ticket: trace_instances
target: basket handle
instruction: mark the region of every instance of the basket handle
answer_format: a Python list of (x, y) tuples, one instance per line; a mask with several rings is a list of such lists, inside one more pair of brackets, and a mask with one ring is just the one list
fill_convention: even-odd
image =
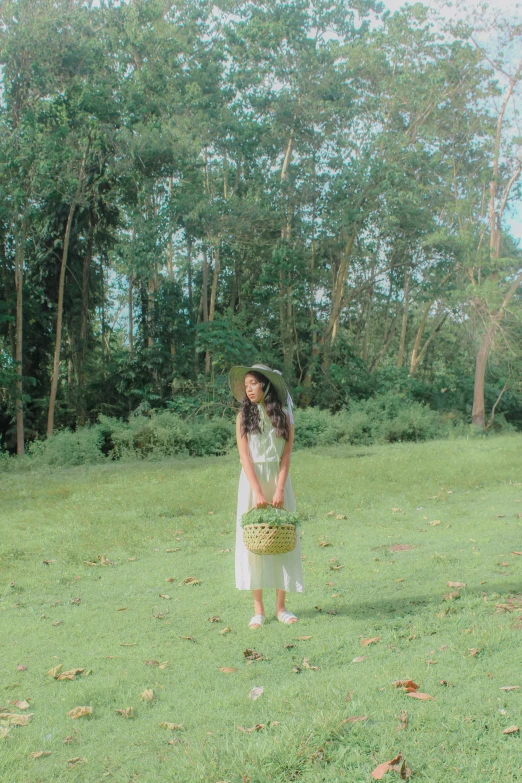
[[(277, 510), (284, 510), (288, 512), (289, 514), (288, 510), (283, 507), (274, 507), (272, 503), (267, 503), (267, 507), (272, 507), (276, 509)], [(257, 506), (253, 506), (246, 512), (244, 513), (249, 513), (254, 510), (258, 508)], [(260, 510), (261, 510), (265, 507), (259, 507), (259, 511)]]

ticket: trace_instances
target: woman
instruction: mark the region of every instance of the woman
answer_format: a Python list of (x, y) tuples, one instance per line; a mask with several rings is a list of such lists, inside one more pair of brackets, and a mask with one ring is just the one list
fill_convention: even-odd
[(294, 434), (291, 400), (285, 381), (280, 373), (264, 365), (257, 364), (250, 367), (233, 367), (229, 379), (232, 392), (241, 405), (236, 424), (236, 435), (242, 470), (239, 482), (238, 498), (235, 567), (236, 587), (241, 590), (253, 590), (254, 614), (249, 624), (250, 628), (257, 629), (266, 621), (263, 600), (263, 588), (276, 588), (276, 616), (279, 621), (290, 625), (299, 619), (285, 607), (286, 592), (303, 592), (302, 562), (298, 530), (296, 547), (290, 553), (273, 555), (256, 555), (247, 550), (243, 542), (241, 522), (242, 515), (254, 507), (263, 508), (269, 504), (295, 512), (295, 501), (289, 471)]

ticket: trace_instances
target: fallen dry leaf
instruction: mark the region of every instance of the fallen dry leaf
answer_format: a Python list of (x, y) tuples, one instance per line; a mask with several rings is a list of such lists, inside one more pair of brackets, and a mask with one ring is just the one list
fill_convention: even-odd
[(245, 733), (251, 733), (257, 731), (259, 731), (265, 728), (265, 724), (263, 724), (259, 723), (254, 726), (250, 728), (245, 728), (237, 725), (237, 729)]
[(507, 734), (518, 733), (519, 731), (519, 727), (514, 725), (503, 730), (503, 734)]
[(361, 656), (354, 658), (352, 661), (352, 663), (356, 663), (363, 662), (365, 659), (366, 661), (367, 656)]
[(28, 701), (26, 700), (21, 700), (23, 701), (18, 701), (14, 702), (15, 706), (22, 711), (28, 709), (30, 705)]
[(248, 698), (255, 701), (256, 700), (262, 695), (264, 691), (264, 687), (262, 686), (256, 686), (258, 687), (253, 687), (250, 691), (248, 695)]
[(222, 621), (220, 617), (218, 616), (212, 616), (208, 618), (208, 621), (212, 623), (218, 623)]
[(165, 594), (159, 594), (159, 597), (166, 600), (170, 600), (170, 596), (169, 596)]
[(419, 687), (411, 678), (406, 680), (401, 680), (395, 681), (391, 686), (399, 688), (404, 688), (408, 692), (412, 692), (417, 691)]
[(350, 723), (354, 723), (363, 721), (367, 720), (369, 716), (353, 716), (346, 718), (341, 721), (340, 726), (344, 724)]
[(50, 560), (42, 560), (43, 564), (49, 565), (56, 562), (56, 560), (52, 559), (48, 559)]
[(13, 725), (21, 726), (25, 726), (29, 724), (34, 713), (22, 715), (14, 713), (2, 712), (0, 715), (0, 721), (4, 722), (8, 725), (15, 726)]
[(406, 764), (400, 752), (395, 758), (388, 762), (383, 763), (379, 765), (373, 770), (372, 775), (373, 779), (381, 780), (387, 771), (395, 771), (399, 773), (400, 779), (405, 780), (411, 775), (411, 770), (406, 767)]
[(93, 713), (93, 708), (89, 706), (78, 706), (67, 712), (67, 716), (73, 719), (77, 719), (83, 716), (89, 715)]
[(82, 764), (87, 763), (86, 759), (82, 757), (74, 757), (74, 758), (67, 760), (68, 767), (70, 768), (74, 768)]
[(374, 638), (362, 639), (361, 638), (361, 643), (360, 641), (361, 646), (366, 647), (372, 644), (376, 644), (380, 641), (380, 637), (372, 637)]
[(432, 520), (434, 521), (430, 521), (429, 524), (431, 526), (436, 526), (441, 524), (440, 520)]
[(294, 666), (292, 670), (293, 673), (299, 674), (301, 672), (301, 668), (298, 666)]
[(168, 583), (172, 583), (176, 580), (175, 579), (174, 577), (170, 577), (165, 580)]
[(309, 661), (308, 658), (304, 658), (303, 660), (302, 667), (308, 669), (318, 671), (319, 667), (316, 666), (312, 666)]
[(180, 743), (180, 740), (177, 738), (173, 738), (166, 743), (169, 745), (175, 745)]
[(92, 566), (97, 566), (98, 564), (98, 563), (91, 561), (83, 561), (85, 565)]
[(177, 548), (168, 548), (164, 551), (167, 553), (171, 553), (175, 552), (180, 551), (181, 548), (179, 547), (175, 547)]
[(194, 577), (186, 577), (182, 582), (181, 584), (186, 585), (193, 585), (200, 584), (201, 582), (202, 581)]
[(231, 632), (232, 629), (228, 626), (219, 631), (220, 636)]
[(177, 724), (169, 722), (164, 721), (158, 724), (160, 728), (162, 728), (170, 730), (183, 730), (183, 725), (181, 724)]
[(340, 565), (332, 565), (330, 566), (330, 570), (339, 571), (337, 570), (342, 570), (344, 567), (344, 565)]
[(234, 667), (220, 667), (219, 670), (220, 671), (224, 673), (233, 673), (237, 671), (238, 670)]
[(466, 583), (448, 581), (447, 584), (448, 587), (455, 588), (461, 588), (466, 587)]
[(407, 713), (405, 711), (401, 711), (401, 712), (398, 719), (399, 719), (399, 724), (397, 727), (397, 731), (405, 729), (407, 727), (408, 717)]
[(442, 600), (445, 601), (451, 601), (460, 598), (460, 594), (457, 590), (453, 592), (444, 594)]
[(327, 512), (326, 516), (334, 516), (335, 512), (334, 511), (331, 511)]
[[(511, 554), (516, 555), (522, 555), (522, 552), (520, 551), (512, 551)], [(520, 516), (519, 514), (518, 516)]]
[(330, 581), (328, 581), (325, 583), (328, 587), (329, 586), (333, 587), (334, 585), (334, 583)]
[(159, 666), (159, 661), (152, 659), (148, 659), (144, 661), (145, 665), (150, 666)]
[(422, 700), (434, 700), (434, 697), (425, 693), (417, 692), (407, 692), (407, 695), (413, 698), (416, 698)]
[(480, 652), (480, 648), (471, 648), (469, 652), (469, 657), (473, 657), (477, 655)]
[(195, 642), (195, 641), (194, 637), (190, 636), (180, 636), (181, 639), (193, 642)]
[(346, 702), (350, 702), (352, 698), (354, 691), (350, 691), (347, 695), (345, 699)]
[(243, 654), (244, 654), (245, 659), (254, 661), (257, 660), (263, 660), (263, 655), (252, 649), (249, 648), (245, 649)]
[(100, 564), (100, 565), (107, 566), (112, 565), (111, 561), (104, 555), (103, 554), (99, 554), (98, 556), (98, 560)]
[(84, 668), (77, 668), (64, 672), (59, 672), (54, 675), (54, 679), (61, 681), (68, 680), (74, 680), (76, 675), (86, 672)]
[(398, 513), (402, 512), (402, 508), (396, 507), (398, 508), (393, 508), (391, 509), (392, 513)]
[(347, 519), (347, 516), (342, 514), (337, 514), (335, 517), (336, 520), (343, 520)]
[(415, 547), (411, 545), (401, 544), (394, 544), (396, 545), (391, 545), (388, 547), (389, 551), (394, 552), (405, 551), (410, 550), (414, 548)]
[(141, 699), (145, 701), (152, 701), (154, 697), (154, 693), (152, 689), (145, 689), (140, 695)]
[(320, 543), (319, 541), (319, 546), (323, 548), (329, 547), (332, 546), (331, 542), (329, 542), (321, 541)]
[(80, 605), (81, 603), (81, 599), (80, 597), (76, 597), (70, 600), (70, 602), (71, 604), (76, 605)]
[(296, 640), (303, 641), (307, 641), (311, 639), (313, 637), (311, 636), (300, 636), (296, 637)]
[(500, 690), (509, 691), (516, 690), (520, 689), (520, 686), (504, 686), (500, 688)]
[(27, 670), (27, 666), (19, 664), (18, 663), (17, 667), (16, 667), (18, 671), (23, 671)]
[(10, 727), (8, 728), (1, 726), (0, 727), (0, 739), (4, 739), (7, 738), (10, 732)]
[(63, 744), (71, 744), (77, 740), (79, 735), (78, 734), (77, 730), (75, 728), (75, 735), (69, 735), (64, 738), (64, 740), (62, 740)]
[(159, 668), (160, 670), (164, 670), (169, 664), (169, 662), (167, 661), (163, 661), (165, 662), (160, 663)]
[(121, 715), (127, 719), (134, 718), (135, 716), (134, 711), (132, 707), (128, 707), (124, 709), (118, 709), (114, 711), (118, 714)]
[(51, 755), (51, 751), (47, 750), (42, 750), (44, 751), (36, 751), (29, 754), (29, 758), (36, 759), (46, 756), (47, 756)]

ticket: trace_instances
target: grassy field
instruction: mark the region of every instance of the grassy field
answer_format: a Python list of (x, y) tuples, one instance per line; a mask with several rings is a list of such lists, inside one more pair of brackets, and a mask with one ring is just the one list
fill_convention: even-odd
[[(303, 547), (306, 594), (291, 597), (287, 605), (302, 618), (297, 626), (284, 626), (273, 619), (273, 595), (265, 601), (269, 622), (259, 631), (248, 630), (252, 597), (234, 588), (233, 558), (238, 462), (236, 457), (122, 464), (0, 476), (0, 618), (1, 640), (0, 705), (2, 714), (32, 715), (27, 726), (9, 726), (11, 719), (0, 718), (1, 783), (103, 783), (188, 783), (194, 781), (256, 783), (271, 781), (370, 782), (373, 768), (402, 752), (414, 780), (436, 782), (503, 783), (522, 780), (522, 741), (519, 730), (504, 734), (505, 728), (522, 726), (522, 555), (522, 518), (522, 438), (510, 437), (362, 448), (347, 447), (299, 451), (293, 457), (292, 477), (304, 523)], [(413, 698), (392, 683), (411, 678), (431, 700)], [(64, 671), (84, 668), (71, 680), (57, 681), (47, 672), (62, 663)], [(77, 706), (91, 706), (93, 714), (72, 720), (66, 713)], [(247, 696), (255, 685), (265, 689), (256, 701)], [(263, 660), (247, 660), (246, 648), (257, 650)], [(116, 712), (132, 707), (134, 718)], [(140, 696), (148, 689), (154, 693), (151, 701)], [(399, 780), (392, 770), (383, 779)], [(189, 576), (201, 581), (184, 585)]]

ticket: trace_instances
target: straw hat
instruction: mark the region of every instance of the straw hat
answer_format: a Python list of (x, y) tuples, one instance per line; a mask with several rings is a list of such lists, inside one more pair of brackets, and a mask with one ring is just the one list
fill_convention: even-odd
[(231, 391), (235, 398), (241, 403), (246, 395), (244, 381), (247, 374), (254, 371), (261, 374), (268, 379), (276, 392), (282, 405), (285, 405), (289, 396), (287, 385), (282, 375), (278, 370), (274, 370), (263, 364), (255, 364), (251, 366), (236, 366), (231, 369), (229, 375), (229, 383)]

